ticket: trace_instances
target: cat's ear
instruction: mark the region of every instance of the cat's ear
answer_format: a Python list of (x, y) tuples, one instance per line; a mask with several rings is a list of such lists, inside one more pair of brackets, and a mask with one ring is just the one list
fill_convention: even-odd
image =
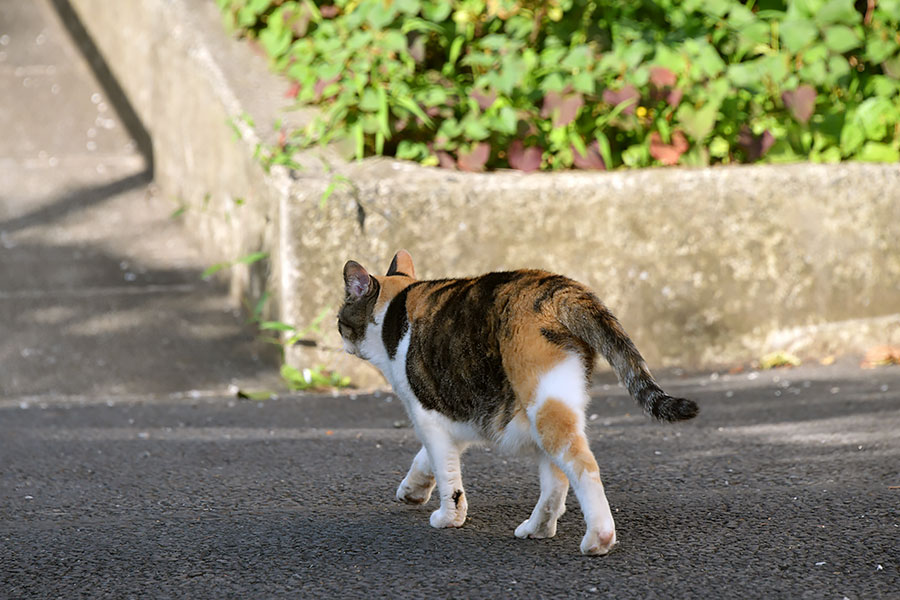
[(394, 256), (387, 273), (386, 276), (397, 275), (404, 275), (411, 278), (415, 278), (414, 268), (411, 255), (405, 250), (400, 249)]
[(369, 274), (363, 266), (356, 262), (351, 260), (346, 263), (343, 270), (343, 274), (346, 293), (349, 298), (358, 299), (367, 294), (371, 286), (371, 278)]

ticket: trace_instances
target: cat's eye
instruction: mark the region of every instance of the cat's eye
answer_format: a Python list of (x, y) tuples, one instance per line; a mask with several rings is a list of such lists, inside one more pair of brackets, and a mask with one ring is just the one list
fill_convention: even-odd
[(349, 333), (353, 334), (354, 328), (350, 324), (343, 320), (339, 316), (338, 321), (338, 327), (339, 331), (343, 336), (343, 330), (346, 329)]

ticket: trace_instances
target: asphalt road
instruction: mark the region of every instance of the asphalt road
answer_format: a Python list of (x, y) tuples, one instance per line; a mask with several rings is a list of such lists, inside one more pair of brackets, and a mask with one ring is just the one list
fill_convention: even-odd
[(292, 396), (261, 402), (189, 394), (0, 402), (0, 597), (9, 598), (270, 598), (274, 597), (507, 598), (613, 597), (618, 598), (899, 598), (900, 582), (900, 367), (865, 370), (849, 365), (783, 371), (662, 378), (669, 390), (698, 399), (703, 411), (695, 421), (668, 427), (641, 417), (619, 387), (600, 381), (594, 388), (589, 434), (617, 521), (619, 545), (608, 557), (584, 557), (577, 552), (583, 525), (573, 493), (554, 540), (518, 540), (513, 528), (529, 514), (538, 493), (536, 471), (528, 461), (474, 448), (464, 457), (464, 477), (469, 497), (469, 520), (460, 530), (433, 530), (427, 523), (436, 498), (426, 507), (409, 507), (393, 500), (394, 491), (418, 446), (398, 401), (390, 395)]

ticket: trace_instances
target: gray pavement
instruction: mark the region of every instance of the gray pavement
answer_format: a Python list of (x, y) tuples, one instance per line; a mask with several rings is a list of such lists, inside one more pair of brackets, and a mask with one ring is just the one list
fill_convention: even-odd
[(833, 366), (732, 374), (662, 375), (668, 391), (697, 399), (703, 410), (697, 420), (669, 427), (647, 421), (608, 375), (595, 380), (588, 431), (617, 521), (620, 544), (607, 558), (583, 557), (577, 552), (583, 524), (573, 496), (554, 540), (517, 540), (512, 531), (530, 512), (539, 490), (534, 466), (526, 460), (475, 448), (463, 458), (470, 518), (460, 530), (433, 530), (428, 524), (429, 507), (410, 507), (393, 501), (394, 491), (418, 446), (399, 403), (391, 394), (287, 395), (263, 402), (236, 399), (224, 391), (232, 381), (251, 388), (273, 387), (277, 369), (216, 285), (198, 280), (205, 264), (171, 214), (177, 204), (153, 193), (147, 159), (47, 2), (0, 0), (0, 132), (0, 176), (0, 598), (425, 598), (899, 598), (900, 580), (900, 367), (861, 371), (851, 358)]
[(106, 398), (0, 405), (0, 516), (0, 596), (14, 598), (278, 598), (569, 598), (897, 598), (900, 584), (900, 368), (864, 371), (853, 365), (719, 376), (663, 377), (669, 390), (696, 398), (703, 409), (697, 420), (674, 426), (659, 425), (635, 413), (633, 402), (609, 379), (594, 388), (589, 434), (617, 521), (620, 544), (608, 557), (582, 557), (577, 550), (584, 526), (572, 494), (555, 539), (518, 540), (512, 530), (528, 515), (539, 492), (535, 467), (525, 460), (475, 448), (464, 456), (463, 472), (469, 499), (469, 520), (460, 530), (433, 530), (427, 516), (437, 506), (413, 507), (394, 502), (393, 493), (418, 446), (400, 405), (392, 395), (292, 396), (260, 403), (219, 397)]

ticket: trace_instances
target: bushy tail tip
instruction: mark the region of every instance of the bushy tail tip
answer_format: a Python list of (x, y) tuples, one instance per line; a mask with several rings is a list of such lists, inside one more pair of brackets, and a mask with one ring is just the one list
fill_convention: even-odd
[(661, 392), (654, 394), (644, 406), (651, 415), (659, 420), (671, 422), (687, 420), (694, 418), (699, 412), (699, 407), (694, 400), (673, 397)]

